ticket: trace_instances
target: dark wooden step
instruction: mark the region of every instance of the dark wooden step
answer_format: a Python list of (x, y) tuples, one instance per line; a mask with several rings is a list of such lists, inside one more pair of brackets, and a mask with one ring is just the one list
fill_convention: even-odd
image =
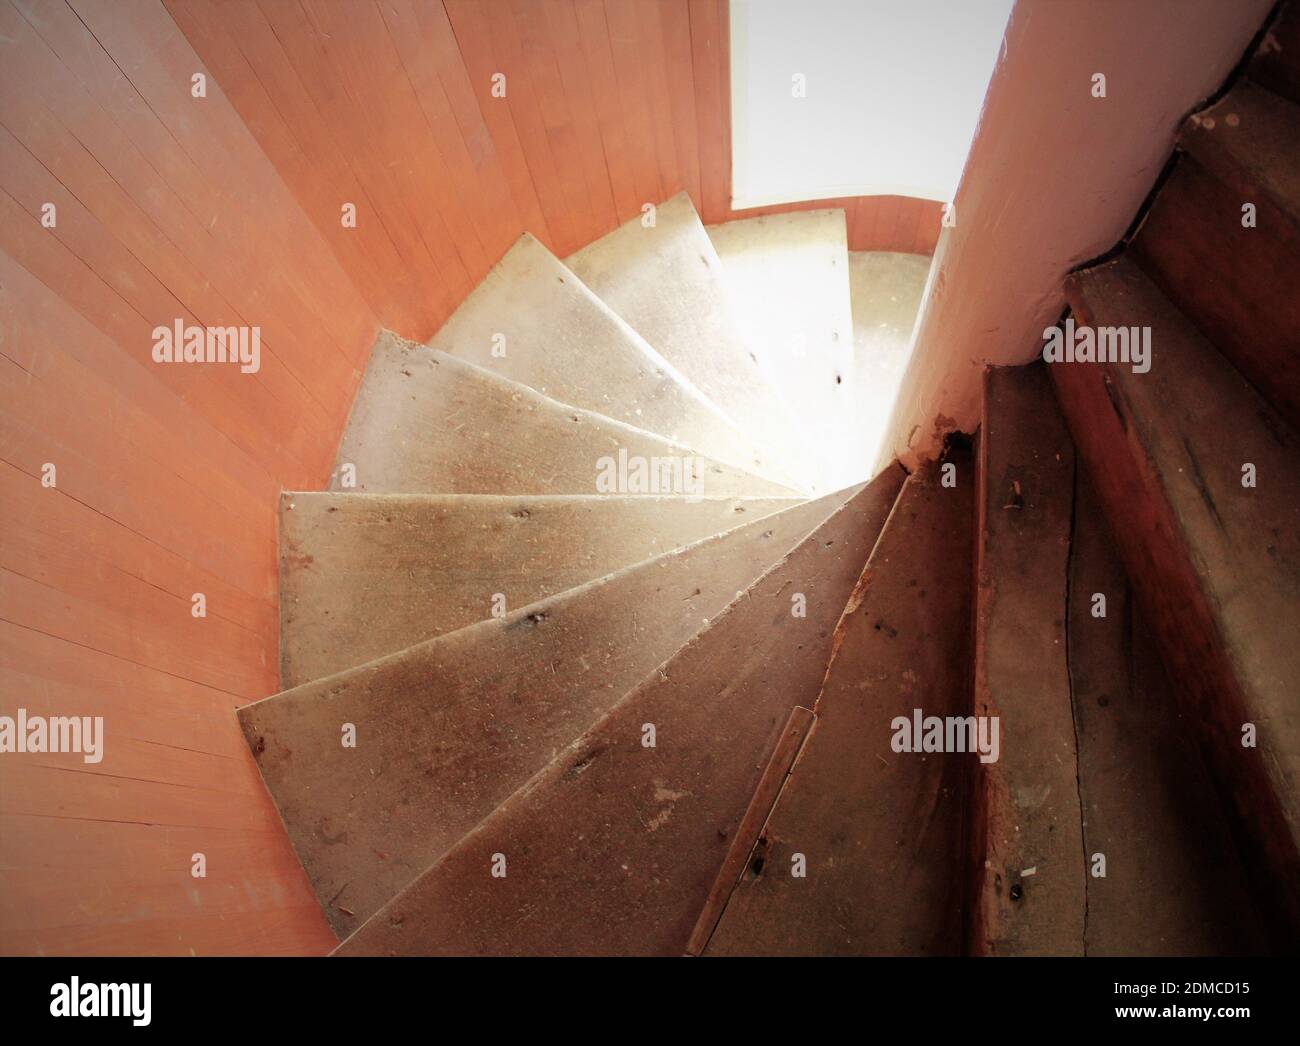
[(1095, 497), (1081, 473), (1044, 364), (986, 372), (981, 439), (980, 545), (976, 624), (976, 712), (1000, 716), (1001, 759), (980, 769), (973, 807), (973, 869), (980, 886), (971, 924), (971, 952), (998, 955), (1215, 955), (1264, 950), (1241, 863), (1202, 759), (1198, 733), (1175, 704), (1143, 617), (1131, 609), (1126, 578)]
[[(293, 689), (238, 710), (242, 728), (327, 917), (340, 935), (350, 932), (585, 730), (843, 503), (847, 492), (799, 505), (510, 612), (441, 636), (365, 665)], [(344, 724), (355, 727), (356, 747), (342, 745)]]
[(1262, 86), (1295, 102), (1300, 103), (1300, 5), (1292, 1), (1283, 5), (1247, 68), (1250, 78)]
[(836, 651), (815, 709), (817, 720), (710, 941), (705, 955), (932, 955), (960, 953), (962, 945), (964, 787), (974, 755), (894, 751), (895, 717), (911, 718), (918, 707), (927, 716), (965, 716), (970, 710), (970, 640), (975, 466), (969, 450), (952, 454), (956, 486), (944, 487), (934, 466), (909, 478), (835, 633)]
[[(1078, 744), (1079, 791), (1082, 804), (1086, 895), (1083, 949), (1087, 955), (1214, 956), (1266, 953), (1270, 946), (1256, 910), (1252, 884), (1238, 852), (1224, 805), (1214, 786), (1199, 743), (1199, 734), (1158, 657), (1149, 622), (1136, 605), (1102, 510), (1085, 472), (1076, 474), (1075, 517), (1070, 554), (1068, 641), (1071, 690)], [(1095, 594), (1105, 595), (1105, 617), (1097, 617)]]
[(1242, 203), (1267, 200), (1292, 224), (1300, 223), (1300, 104), (1267, 90), (1247, 79), (1239, 82), (1213, 106), (1189, 117), (1179, 135), (1179, 145), (1197, 158), (1198, 162), (1239, 196)]
[[(1069, 277), (1066, 293), (1079, 324), (1151, 327), (1151, 369), (1145, 374), (1126, 364), (1056, 363), (1049, 368), (1078, 450), (1098, 493), (1146, 621), (1155, 635), (1187, 721), (1199, 727), (1215, 779), (1226, 793), (1258, 894), (1266, 899), (1273, 928), (1300, 940), (1300, 705), (1294, 697), (1300, 657), (1294, 629), (1300, 602), (1300, 454), (1296, 434), (1133, 263), (1125, 257)], [(1250, 729), (1257, 732), (1257, 747), (1246, 747)], [(1256, 486), (1242, 485), (1253, 473)]]
[[(1269, 195), (1239, 184), (1230, 186), (1205, 167), (1194, 152), (1183, 155), (1146, 216), (1132, 247), (1144, 270), (1214, 344), (1282, 414), (1294, 428), (1300, 429), (1300, 295), (1294, 290), (1300, 278), (1300, 226), (1286, 216)], [(1190, 127), (1184, 138), (1198, 143), (1226, 130), (1226, 114), (1219, 114), (1225, 128)], [(1248, 202), (1255, 204), (1255, 227), (1243, 227), (1243, 205)], [(1300, 162), (1300, 151), (1290, 161)]]
[(971, 948), (978, 955), (1082, 955), (1084, 945), (1085, 869), (1066, 635), (1066, 611), (1074, 481), (1074, 449), (1043, 364), (1020, 368), (998, 368), (985, 371), (980, 447), (979, 535), (974, 668), (974, 712), (999, 720), (1000, 753), (997, 761), (975, 764), (976, 788), (972, 798), (973, 862), (979, 886), (972, 912)]
[[(497, 810), (341, 946), (337, 954), (681, 954), (792, 709), (817, 697), (837, 621), (894, 499), (902, 473), (895, 468), (873, 482), (752, 586), (748, 592)], [(647, 723), (655, 730), (654, 747), (645, 746)], [(504, 877), (493, 876), (494, 863), (504, 860)], [(807, 616), (791, 613), (802, 603)]]

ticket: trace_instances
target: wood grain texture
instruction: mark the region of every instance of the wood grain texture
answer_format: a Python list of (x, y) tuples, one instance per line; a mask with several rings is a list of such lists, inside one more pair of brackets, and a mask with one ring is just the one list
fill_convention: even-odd
[[(940, 204), (891, 196), (822, 200), (737, 211), (730, 206), (731, 162), (727, 0), (383, 0), (307, 0), (299, 5), (250, 0), (162, 0), (342, 266), (382, 324), (413, 340), (426, 340), (517, 237), (529, 231), (560, 257), (570, 254), (640, 213), (640, 208), (686, 190), (706, 224), (786, 211), (843, 207), (846, 211), (850, 249), (932, 253), (939, 234)], [(338, 213), (344, 201), (358, 204), (358, 228), (341, 230)], [(496, 76), (504, 77), (504, 97), (492, 91)]]
[[(113, 5), (93, 0), (5, 0), (0, 5), (0, 486), (7, 509), (0, 524), (0, 714), (103, 716), (103, 759), (89, 764), (76, 754), (9, 754), (0, 763), (0, 951), (19, 954), (321, 952), (331, 937), (240, 736), (233, 710), (277, 686), (276, 495), (283, 486), (321, 486), (378, 321), (362, 297), (366, 282), (339, 264), (265, 151), (161, 5)], [(260, 326), (261, 367), (248, 375), (227, 364), (159, 365), (150, 359), (155, 325)], [(209, 73), (207, 97), (191, 96), (191, 75)], [(195, 592), (206, 597), (206, 617), (190, 614)], [(208, 861), (205, 878), (190, 874), (197, 853)], [(45, 203), (57, 208), (52, 228), (40, 222)], [(57, 468), (54, 486), (41, 484), (47, 463)]]

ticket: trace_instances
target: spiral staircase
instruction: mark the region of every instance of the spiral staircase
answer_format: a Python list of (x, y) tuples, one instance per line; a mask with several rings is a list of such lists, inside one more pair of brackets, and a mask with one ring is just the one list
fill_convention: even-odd
[[(1163, 954), (1292, 952), (1300, 938), (1300, 653), (1300, 446), (1296, 438), (1300, 103), (1293, 18), (1224, 97), (1187, 121), (1177, 156), (1133, 236), (1066, 284), (1076, 323), (1151, 327), (1152, 365), (1044, 363), (986, 372), (982, 426), (920, 469), (872, 468), (860, 404), (873, 375), (841, 322), (848, 300), (779, 293), (780, 258), (770, 259), (772, 322), (739, 322), (718, 247), (740, 233), (704, 227), (682, 194), (563, 260), (523, 236), (426, 346), (380, 336), (343, 438), (330, 491), (285, 493), (281, 503), (282, 693), (239, 710), (242, 727), (343, 954)], [(998, 718), (1000, 753), (898, 751), (894, 724), (916, 713)], [(847, 266), (840, 214), (773, 217), (828, 266)], [(652, 489), (620, 470), (614, 490), (597, 487), (602, 468), (619, 461), (667, 464), (677, 483)], [(1255, 204), (1257, 225), (1242, 226), (1242, 202)]]

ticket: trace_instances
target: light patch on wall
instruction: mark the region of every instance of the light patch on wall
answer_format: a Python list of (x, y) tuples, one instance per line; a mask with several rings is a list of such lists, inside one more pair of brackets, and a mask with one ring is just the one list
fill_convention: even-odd
[(731, 55), (733, 207), (739, 209), (787, 202), (866, 195), (901, 195), (943, 201), (953, 200), (991, 75), (998, 59), (1012, 0), (731, 0)]

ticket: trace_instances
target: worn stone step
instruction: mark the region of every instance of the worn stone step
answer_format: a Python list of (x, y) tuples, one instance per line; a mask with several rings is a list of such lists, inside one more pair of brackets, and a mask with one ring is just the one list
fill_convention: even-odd
[(1262, 86), (1296, 103), (1300, 103), (1300, 6), (1293, 1), (1284, 4), (1262, 40), (1248, 67), (1249, 77)]
[[(693, 450), (622, 422), (557, 402), (533, 390), (437, 350), (406, 341), (386, 331), (379, 335), (342, 439), (329, 489), (376, 493), (483, 494), (589, 494), (610, 492), (597, 485), (602, 472), (621, 484), (616, 493), (681, 493), (729, 496), (782, 496), (797, 491), (699, 455)], [(634, 475), (618, 465), (625, 458), (630, 465), (660, 459), (676, 474), (667, 476), (669, 489), (630, 489), (625, 479)]]
[(855, 403), (860, 416), (862, 446), (867, 460), (875, 464), (886, 450), (884, 441), (889, 419), (909, 357), (911, 336), (923, 298), (932, 261), (930, 256), (898, 252), (854, 251), (849, 253), (849, 276), (854, 334), (854, 369)]
[[(739, 599), (559, 756), (341, 946), (338, 954), (681, 954), (761, 775), (794, 707), (814, 699), (823, 676), (835, 625), (898, 489), (902, 471), (894, 468), (875, 480), (769, 570)], [(504, 856), (505, 877), (491, 874), (496, 853)], [(654, 745), (646, 746), (648, 726), (654, 729)]]
[(722, 271), (740, 329), (769, 381), (799, 421), (807, 443), (817, 451), (813, 459), (819, 466), (818, 481), (824, 489), (833, 489), (871, 476), (874, 458), (862, 434), (865, 411), (856, 379), (845, 211), (819, 210), (750, 218), (708, 227), (707, 231), (722, 263)]
[(805, 446), (799, 424), (766, 379), (756, 354), (742, 336), (723, 279), (721, 262), (687, 194), (683, 192), (655, 207), (653, 228), (644, 226), (642, 217), (636, 218), (565, 259), (570, 269), (745, 433), (765, 450), (768, 460), (809, 487), (816, 470), (807, 466), (815, 449)]
[[(1288, 185), (1288, 175), (1273, 172), (1278, 165), (1294, 173), (1300, 162), (1300, 107), (1247, 84), (1237, 87), (1215, 107), (1189, 118), (1179, 141), (1188, 152), (1182, 156), (1149, 209), (1132, 247), (1145, 272), (1294, 427), (1300, 428), (1300, 298), (1295, 292), (1300, 244), (1300, 227), (1295, 211), (1286, 214), (1268, 184)], [(1253, 225), (1243, 225), (1245, 204), (1254, 205)], [(1276, 143), (1271, 138), (1282, 133), (1290, 142)]]
[(344, 670), (492, 616), (494, 598), (503, 598), (507, 607), (522, 606), (794, 505), (794, 499), (711, 498), (593, 495), (518, 496), (468, 495), (392, 495), (286, 492), (280, 502), (281, 683), (285, 689)]
[(554, 400), (613, 418), (727, 463), (787, 485), (797, 482), (770, 465), (752, 442), (673, 367), (530, 234), (521, 237), (427, 344), (533, 389)]
[[(351, 931), (491, 811), (687, 641), (851, 495), (842, 492), (780, 512), (519, 608), (508, 606), (508, 616), (467, 626), (360, 667), (301, 686), (239, 710), (241, 726), (329, 921), (341, 935)], [(341, 744), (345, 723), (355, 727), (356, 747)]]
[(686, 944), (685, 954), (695, 957), (703, 953), (740, 877), (745, 870), (777, 798), (816, 720), (813, 710), (797, 705), (792, 711), (750, 799), (744, 815), (731, 837), (729, 847)]
[(1259, 895), (1266, 899), (1270, 924), (1300, 940), (1300, 707), (1295, 700), (1295, 682), (1300, 676), (1300, 647), (1293, 634), (1300, 593), (1300, 464), (1296, 434), (1128, 258), (1124, 257), (1069, 277), (1066, 290), (1077, 324), (1150, 327), (1150, 371), (1142, 374), (1123, 363), (1054, 363), (1049, 369), (1077, 448), (1100, 498), (1141, 610), (1156, 636), (1187, 722), (1198, 726), (1214, 777), (1226, 791)]
[(837, 627), (832, 660), (814, 710), (818, 718), (709, 943), (705, 955), (952, 955), (961, 951), (963, 876), (961, 852), (966, 777), (975, 755), (894, 751), (896, 717), (968, 715), (970, 703), (969, 665), (975, 465), (968, 449), (953, 449), (947, 460), (954, 487), (941, 486), (944, 473), (934, 464), (909, 477)]

